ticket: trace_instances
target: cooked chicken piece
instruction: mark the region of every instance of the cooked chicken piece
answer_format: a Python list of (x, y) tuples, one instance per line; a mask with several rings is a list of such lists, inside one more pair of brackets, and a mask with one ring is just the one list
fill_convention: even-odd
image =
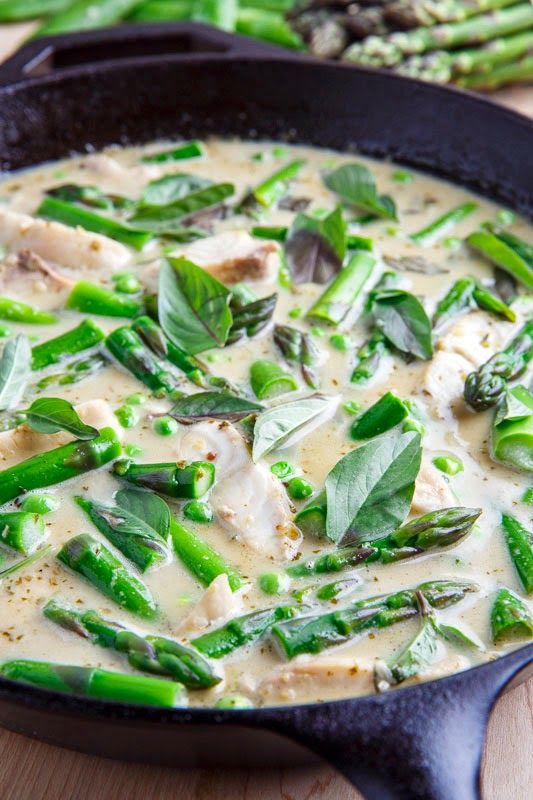
[(432, 463), (429, 457), (424, 453), (422, 460), (422, 464), (415, 482), (415, 490), (410, 511), (417, 514), (424, 514), (439, 509), (452, 507), (457, 505), (457, 500), (453, 493), (445, 476)]
[(130, 260), (130, 253), (125, 246), (104, 236), (86, 231), (80, 228), (72, 228), (57, 222), (53, 222), (10, 211), (0, 207), (0, 244), (12, 251), (29, 249), (46, 261), (75, 269), (106, 270), (114, 271), (127, 265)]
[(437, 351), (425, 371), (423, 386), (424, 393), (430, 396), (432, 409), (439, 418), (444, 419), (451, 415), (454, 405), (462, 399), (465, 380), (467, 376), (475, 367), (473, 363), (455, 352)]
[(279, 244), (272, 241), (261, 241), (251, 236), (245, 230), (232, 230), (198, 240), (176, 250), (172, 255), (185, 257), (207, 271), (223, 283), (229, 284), (244, 281), (270, 281), (274, 279), (279, 267)]
[(257, 693), (261, 700), (270, 703), (305, 702), (311, 696), (319, 700), (323, 692), (324, 699), (351, 696), (373, 692), (373, 669), (370, 661), (347, 656), (325, 656), (315, 657), (301, 656), (288, 663), (276, 668), (262, 680), (257, 689)]
[(129, 167), (123, 165), (110, 156), (103, 154), (95, 154), (86, 158), (83, 163), (83, 170), (97, 175), (99, 187), (109, 190), (115, 194), (136, 195), (144, 184), (162, 175), (162, 169), (157, 164), (140, 164)]
[(63, 293), (72, 287), (74, 281), (57, 271), (43, 260), (40, 256), (28, 249), (24, 249), (15, 254), (9, 255), (0, 265), (0, 291), (11, 291), (16, 286), (17, 295), (21, 298), (26, 297), (28, 292), (40, 292), (44, 297), (46, 307), (56, 306), (59, 300), (58, 294)]
[(243, 608), (242, 591), (233, 592), (230, 587), (228, 579), (226, 574), (221, 574), (214, 579), (204, 593), (201, 598), (180, 623), (177, 632), (181, 635), (185, 635), (189, 638), (200, 635), (209, 627), (222, 625), (229, 619), (241, 613)]
[(236, 429), (229, 422), (205, 421), (190, 427), (183, 436), (179, 445), (178, 460), (208, 460), (214, 462), (216, 483), (211, 495), (211, 503), (218, 520), (236, 539), (241, 540), (253, 549), (262, 554), (284, 559), (294, 557), (302, 535), (292, 521), (290, 505), (283, 486), (266, 465), (253, 463), (247, 445)]
[[(53, 434), (44, 434), (34, 431), (26, 425), (22, 425), (16, 428), (0, 433), (0, 464), (2, 469), (32, 457), (37, 454), (60, 446), (73, 440), (72, 435), (65, 432), (60, 432)], [(120, 439), (122, 437), (123, 431), (116, 417), (108, 403), (102, 399), (94, 399), (78, 404), (75, 408), (83, 422), (98, 429), (109, 427), (114, 429)]]

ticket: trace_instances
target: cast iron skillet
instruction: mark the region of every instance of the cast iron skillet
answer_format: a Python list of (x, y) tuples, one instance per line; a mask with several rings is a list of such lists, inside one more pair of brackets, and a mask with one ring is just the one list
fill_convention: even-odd
[[(270, 46), (195, 24), (129, 27), (52, 38), (29, 44), (0, 69), (0, 169), (14, 170), (112, 143), (145, 142), (160, 137), (220, 134), (289, 140), (344, 149), (356, 147), (367, 154), (388, 157), (435, 173), (490, 196), (523, 213), (533, 215), (533, 125), (529, 120), (473, 95), (372, 71), (296, 58)], [(488, 714), (501, 690), (524, 679), (533, 662), (533, 646), (527, 646), (495, 661), (452, 676), (385, 694), (320, 704), (228, 712), (198, 709), (169, 711), (65, 696), (0, 679), (0, 722), (8, 728), (60, 745), (110, 757), (183, 766), (273, 766), (305, 763), (312, 752), (329, 760), (372, 800), (473, 800), (479, 796), (479, 766)]]

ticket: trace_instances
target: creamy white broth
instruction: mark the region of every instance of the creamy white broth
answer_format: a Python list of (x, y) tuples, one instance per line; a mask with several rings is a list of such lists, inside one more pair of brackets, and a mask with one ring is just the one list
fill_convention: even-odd
[[(318, 605), (308, 613), (325, 613), (365, 597), (395, 591), (435, 579), (473, 580), (480, 589), (438, 614), (440, 620), (456, 625), (483, 642), (483, 649), (473, 652), (439, 641), (436, 659), (413, 680), (429, 679), (491, 659), (520, 643), (495, 647), (491, 642), (490, 611), (496, 589), (503, 585), (525, 597), (500, 529), (500, 512), (507, 510), (528, 526), (532, 514), (520, 500), (531, 481), (527, 476), (492, 462), (488, 449), (491, 412), (475, 414), (462, 404), (437, 410), (437, 402), (424, 391), (425, 374), (431, 362), (406, 362), (387, 355), (376, 376), (361, 386), (349, 383), (355, 350), (369, 337), (359, 301), (351, 318), (319, 336), (315, 326), (288, 314), (297, 307), (304, 313), (325, 287), (306, 283), (286, 291), (274, 280), (249, 284), (259, 297), (279, 292), (273, 320), (311, 332), (319, 352), (320, 391), (342, 397), (334, 417), (292, 446), (267, 455), (266, 462), (290, 461), (318, 492), (332, 466), (356, 445), (349, 432), (353, 419), (342, 406), (351, 399), (366, 409), (388, 390), (417, 403), (426, 425), (423, 447), (428, 458), (449, 453), (461, 459), (465, 469), (447, 483), (458, 504), (484, 510), (474, 531), (454, 546), (388, 565), (374, 563), (337, 573), (293, 580), (289, 592), (273, 597), (260, 590), (257, 579), (262, 573), (282, 570), (286, 563), (251, 549), (243, 540), (232, 538), (218, 521), (203, 525), (183, 518), (180, 503), (171, 505), (181, 521), (211, 544), (247, 581), (239, 614), (293, 602), (291, 590), (356, 576), (361, 580), (351, 596)], [(401, 287), (423, 298), (428, 315), (458, 276), (471, 275), (485, 281), (493, 276), (492, 266), (463, 246), (453, 248), (442, 242), (422, 248), (407, 237), (452, 207), (473, 198), (469, 192), (417, 172), (409, 184), (394, 181), (395, 165), (313, 148), (290, 146), (282, 158), (274, 157), (271, 143), (208, 140), (203, 158), (155, 165), (140, 163), (144, 154), (165, 149), (167, 142), (143, 148), (114, 148), (101, 155), (88, 155), (6, 177), (0, 185), (0, 207), (33, 216), (47, 188), (65, 183), (97, 186), (104, 191), (135, 199), (150, 180), (181, 171), (235, 185), (237, 199), (293, 157), (306, 160), (299, 177), (291, 182), (290, 197), (311, 197), (311, 208), (333, 209), (336, 199), (322, 182), (323, 170), (356, 160), (370, 167), (380, 191), (395, 197), (400, 222), (378, 221), (366, 226), (350, 225), (350, 231), (373, 238), (377, 256), (423, 256), (443, 270), (433, 275), (400, 271)], [(93, 588), (88, 582), (56, 561), (54, 554), (68, 538), (87, 531), (126, 561), (98, 531), (71, 498), (80, 494), (110, 505), (120, 485), (107, 466), (45, 490), (60, 497), (60, 508), (45, 517), (52, 552), (0, 585), (1, 661), (23, 658), (108, 668), (133, 673), (124, 657), (63, 630), (43, 618), (42, 606), (54, 596), (81, 610), (91, 609), (140, 633), (156, 633), (181, 640), (180, 623), (206, 591), (176, 558), (141, 575), (162, 612), (155, 621), (141, 621)], [(188, 691), (188, 704), (212, 705), (221, 696), (240, 692), (257, 705), (322, 700), (372, 691), (372, 662), (398, 654), (416, 633), (419, 624), (416, 619), (376, 631), (319, 654), (287, 662), (268, 635), (214, 663), (225, 679), (211, 690)], [(132, 393), (142, 393), (147, 401), (137, 406), (138, 424), (122, 431), (123, 445), (138, 445), (143, 452), (134, 458), (141, 462), (176, 461), (185, 426), (166, 438), (153, 431), (152, 416), (170, 409), (171, 401), (151, 398), (149, 390), (123, 369), (113, 366), (70, 386), (49, 385), (39, 396), (63, 397), (74, 405), (93, 399), (103, 399), (116, 411)], [(57, 324), (44, 326), (4, 323), (13, 334), (24, 333), (43, 341), (75, 326), (85, 315), (61, 309), (69, 290), (52, 288), (41, 276), (27, 282), (21, 290), (15, 280), (1, 287), (0, 294), (58, 312)], [(263, 357), (284, 364), (268, 328), (258, 336), (229, 347), (200, 354), (214, 374), (228, 378), (250, 396), (249, 363)], [(484, 312), (478, 312), (487, 331), (486, 358), (492, 356), (491, 337), (506, 344), (533, 309), (524, 297), (516, 303), (518, 323), (504, 322)], [(214, 233), (261, 225), (290, 225), (295, 212), (268, 208), (259, 222), (249, 217), (230, 215), (214, 222)], [(154, 242), (138, 254), (131, 251), (129, 269), (152, 282), (157, 273), (161, 246)], [(478, 197), (478, 209), (455, 226), (449, 235), (462, 239), (484, 221), (494, 219), (499, 207)], [(269, 681), (287, 663), (302, 670), (319, 660), (340, 659), (324, 677), (284, 675)], [(112, 286), (108, 270), (81, 270), (73, 263), (56, 268), (64, 275)], [(340, 352), (328, 343), (331, 332), (347, 332), (354, 342), (347, 352)], [(299, 547), (300, 559), (328, 548), (322, 540), (304, 538)], [(299, 389), (266, 402), (267, 407), (313, 393), (301, 380)], [(0, 470), (20, 462), (20, 452), (5, 452), (0, 439)], [(129, 321), (91, 316), (107, 333)], [(511, 229), (516, 235), (528, 237), (527, 223), (517, 218)], [(12, 253), (7, 253), (0, 275), (7, 274)], [(189, 393), (197, 390), (184, 379), (182, 389)], [(462, 317), (458, 317), (440, 334), (445, 336)], [(54, 445), (43, 436), (43, 451)], [(256, 153), (266, 154), (262, 161), (253, 158)]]

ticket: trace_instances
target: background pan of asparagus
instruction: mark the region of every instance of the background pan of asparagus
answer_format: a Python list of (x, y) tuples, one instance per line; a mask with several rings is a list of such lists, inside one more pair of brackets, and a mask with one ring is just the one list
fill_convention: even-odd
[(354, 64), (391, 69), (397, 73), (440, 83), (451, 83), (474, 90), (492, 90), (511, 83), (533, 82), (533, 5), (531, 0), (210, 0), (0, 0), (0, 24), (33, 19), (40, 20), (34, 35), (40, 36), (117, 24), (123, 22), (153, 22), (198, 21), (324, 58), (340, 59)]

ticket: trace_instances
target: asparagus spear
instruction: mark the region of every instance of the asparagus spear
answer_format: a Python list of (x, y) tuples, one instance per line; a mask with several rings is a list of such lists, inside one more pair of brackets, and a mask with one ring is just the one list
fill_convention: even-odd
[(494, 417), (492, 426), (490, 446), (492, 457), (512, 468), (528, 472), (533, 472), (533, 394), (524, 385), (517, 385), (507, 392)]
[(500, 231), (493, 231), (481, 230), (473, 233), (466, 240), (470, 247), (477, 251), (508, 273), (531, 290), (533, 287), (533, 258), (532, 247), (519, 238)]
[(504, 350), (495, 354), (476, 371), (469, 374), (465, 382), (464, 395), (466, 401), (476, 411), (484, 410), (496, 404), (501, 399), (505, 392), (509, 381), (516, 379), (526, 370), (529, 362), (533, 357), (533, 320), (529, 320), (507, 346)]
[(245, 336), (250, 338), (261, 332), (270, 322), (275, 309), (278, 295), (274, 294), (243, 304), (235, 301), (235, 294), (229, 304), (233, 314), (233, 320), (229, 334), (226, 341), (226, 345), (235, 343)]
[(198, 141), (191, 141), (179, 145), (171, 149), (147, 155), (141, 160), (145, 163), (161, 163), (172, 162), (202, 156), (203, 152), (201, 145)]
[(160, 706), (171, 708), (183, 704), (183, 687), (180, 683), (153, 677), (131, 675), (97, 668), (74, 666), (45, 662), (19, 659), (5, 662), (0, 666), (0, 672), (5, 678), (58, 692), (66, 693), (125, 703)]
[(477, 203), (473, 202), (467, 202), (452, 209), (439, 217), (431, 223), (415, 233), (411, 234), (410, 238), (417, 244), (428, 245), (434, 243), (448, 233), (460, 221), (477, 209)]
[(0, 505), (13, 499), (24, 492), (56, 484), (98, 468), (118, 457), (122, 450), (114, 429), (104, 427), (97, 438), (82, 442), (75, 441), (49, 451), (34, 456), (0, 472)]
[(4, 23), (19, 22), (62, 11), (72, 3), (72, 0), (0, 0), (0, 22)]
[(143, 636), (117, 623), (104, 619), (95, 611), (80, 611), (65, 606), (55, 600), (50, 600), (43, 609), (45, 617), (61, 627), (89, 640), (94, 644), (109, 648), (126, 655), (130, 666), (143, 671), (170, 677), (191, 689), (202, 689), (209, 688), (220, 682), (221, 678), (216, 674), (207, 660), (193, 650), (173, 640), (156, 636)]
[[(496, 66), (488, 72), (482, 73), (475, 73), (460, 78), (455, 81), (457, 85), (463, 88), (480, 91), (492, 91), (502, 86), (513, 83), (526, 83), (533, 80), (533, 57), (528, 55), (515, 62)], [(531, 279), (528, 285), (531, 289), (532, 284)]]
[(299, 613), (301, 609), (294, 606), (280, 606), (250, 613), (233, 619), (221, 627), (195, 638), (191, 642), (198, 651), (211, 658), (220, 658), (232, 652), (236, 649), (257, 639), (269, 630), (273, 625), (281, 620), (290, 619)]
[(273, 206), (283, 197), (288, 193), (289, 187), (289, 182), (297, 176), (305, 162), (300, 159), (291, 162), (278, 170), (251, 191), (248, 197), (244, 199), (242, 206), (245, 208), (252, 202), (266, 208)]
[(22, 511), (0, 513), (0, 542), (26, 555), (32, 554), (42, 542), (46, 535), (44, 519), (41, 514)]
[(480, 284), (476, 284), (473, 293), (473, 298), (478, 307), (496, 315), (504, 318), (512, 322), (516, 321), (516, 314), (513, 309), (508, 306), (504, 301)]
[(149, 590), (136, 575), (135, 575), (100, 542), (87, 534), (80, 534), (67, 541), (58, 553), (57, 558), (75, 572), (83, 576), (96, 588), (119, 604), (133, 613), (146, 618), (154, 618), (157, 613), (157, 608)]
[(218, 575), (223, 574), (227, 575), (230, 588), (234, 591), (243, 586), (245, 582), (235, 569), (224, 562), (221, 556), (196, 534), (186, 528), (171, 516), (170, 527), (170, 532), (175, 552), (178, 557), (186, 567), (204, 586), (208, 586)]
[[(446, 547), (459, 541), (469, 533), (481, 513), (481, 509), (473, 509), (461, 507), (452, 507), (434, 511), (411, 520), (384, 538), (375, 540), (371, 544), (349, 545), (289, 566), (286, 571), (291, 577), (300, 577), (327, 572), (336, 572), (360, 563), (370, 563), (378, 561), (385, 564), (415, 556), (432, 549)], [(295, 517), (295, 522), (300, 525), (301, 512)], [(325, 527), (325, 513), (323, 518)]]
[(189, 464), (179, 463), (138, 464), (118, 462), (115, 466), (115, 473), (131, 484), (175, 498), (184, 499), (196, 499), (201, 497), (213, 486), (215, 475), (215, 468), (213, 463), (208, 461), (196, 461)]
[(371, 275), (376, 262), (372, 256), (364, 253), (357, 253), (348, 261), (347, 265), (340, 270), (327, 288), (305, 315), (312, 320), (318, 320), (328, 324), (335, 325), (342, 321), (353, 306)]
[(300, 365), (300, 370), (303, 378), (307, 385), (314, 389), (319, 388), (319, 379), (314, 367), (315, 362), (318, 354), (317, 349), (309, 335), (295, 328), (284, 325), (275, 325), (273, 336), (274, 341), (281, 351), (286, 360), (290, 363), (296, 363)]
[(147, 347), (157, 356), (166, 359), (184, 373), (195, 384), (204, 388), (211, 382), (212, 376), (209, 376), (204, 365), (197, 359), (184, 351), (167, 338), (161, 328), (149, 316), (140, 316), (132, 323), (131, 328), (140, 338)]
[(104, 194), (97, 186), (82, 186), (75, 184), (62, 184), (46, 191), (46, 195), (68, 202), (79, 203), (89, 207), (110, 210), (117, 208), (128, 208), (135, 204), (133, 201), (121, 196)]
[(178, 387), (178, 379), (165, 369), (165, 365), (148, 350), (143, 343), (137, 333), (129, 327), (122, 327), (113, 331), (106, 339), (106, 347), (119, 363), (158, 396), (163, 396), (172, 392)]
[(32, 555), (30, 555), (25, 558), (11, 564), (7, 568), (0, 570), (0, 581), (1, 581), (18, 571), (25, 568), (39, 560), (50, 552), (51, 548), (51, 544), (35, 551)]
[[(410, 0), (394, 0), (386, 5), (385, 18), (393, 22), (397, 21), (400, 27), (417, 27), (417, 25), (432, 25), (436, 22), (450, 22), (462, 20), (484, 12), (512, 5), (517, 0), (467, 0), (467, 3), (462, 0), (418, 0), (414, 3)], [(414, 20), (413, 24), (406, 24), (409, 20)]]
[(304, 50), (304, 44), (298, 33), (294, 31), (282, 15), (255, 7), (248, 7), (239, 9), (236, 24), (236, 31), (241, 34), (268, 41), (281, 46), (297, 50)]
[(356, 354), (356, 359), (351, 378), (352, 383), (360, 384), (370, 379), (376, 374), (383, 356), (390, 351), (388, 343), (382, 332), (378, 330), (374, 330), (369, 338), (359, 349)]
[(64, 372), (60, 373), (55, 373), (46, 376), (37, 382), (36, 387), (40, 390), (47, 388), (50, 384), (57, 383), (60, 385), (71, 385), (78, 382), (91, 375), (95, 374), (107, 365), (107, 362), (101, 354), (96, 355), (73, 361), (67, 365)]
[[(153, 238), (151, 233), (145, 231), (135, 230), (109, 217), (103, 216), (74, 204), (51, 197), (45, 197), (38, 209), (37, 214), (45, 218), (56, 221), (72, 227), (80, 226), (86, 230), (109, 237), (140, 251)], [(95, 7), (93, 2), (90, 7)]]
[(6, 297), (0, 297), (0, 319), (28, 324), (54, 324), (57, 320), (56, 316), (48, 312), (36, 309), (29, 305)]
[(438, 303), (432, 321), (433, 328), (436, 329), (442, 328), (447, 322), (458, 314), (473, 307), (473, 296), (476, 285), (475, 281), (469, 277), (465, 277), (456, 280), (444, 297)]
[(79, 281), (72, 289), (66, 303), (66, 308), (78, 310), (85, 313), (117, 317), (134, 317), (140, 313), (142, 306), (140, 302), (122, 293), (116, 292), (86, 281)]
[(92, 320), (88, 319), (83, 321), (76, 327), (61, 335), (37, 345), (32, 348), (32, 369), (36, 371), (57, 363), (66, 357), (74, 355), (97, 346), (106, 336)]
[(352, 604), (344, 609), (320, 615), (299, 618), (276, 624), (272, 628), (272, 633), (287, 657), (291, 659), (302, 653), (320, 653), (326, 648), (345, 642), (374, 628), (383, 628), (416, 616), (420, 614), (417, 598), (417, 592), (421, 593), (432, 608), (445, 608), (462, 600), (468, 592), (478, 590), (474, 584), (457, 581), (435, 581), (421, 584), (414, 589), (400, 591), (396, 593), (371, 597)]
[(521, 599), (512, 591), (504, 587), (498, 591), (491, 612), (491, 625), (493, 641), (497, 644), (508, 642), (518, 639), (533, 639), (533, 616)]
[(35, 36), (45, 36), (73, 31), (98, 28), (116, 24), (137, 7), (141, 5), (142, 0), (101, 0), (97, 3), (92, 0), (76, 0), (63, 10), (54, 15), (37, 30)]
[(351, 428), (351, 434), (353, 439), (364, 439), (379, 435), (389, 430), (397, 425), (409, 415), (409, 410), (406, 404), (392, 392), (387, 392), (354, 422)]
[(502, 514), (502, 527), (511, 558), (518, 573), (521, 582), (527, 594), (533, 593), (533, 534), (528, 530), (515, 518), (507, 514)]

